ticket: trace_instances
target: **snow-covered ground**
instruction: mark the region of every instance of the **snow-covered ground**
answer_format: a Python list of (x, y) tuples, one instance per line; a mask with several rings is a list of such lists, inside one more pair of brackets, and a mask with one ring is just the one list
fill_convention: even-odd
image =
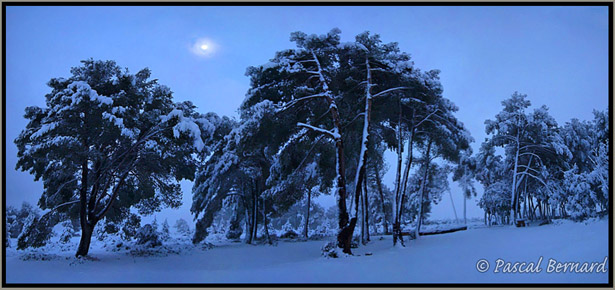
[[(247, 283), (608, 283), (608, 273), (547, 273), (549, 258), (562, 262), (603, 262), (608, 253), (608, 221), (604, 219), (582, 223), (559, 221), (550, 225), (519, 228), (504, 226), (487, 228), (483, 227), (441, 235), (423, 236), (419, 239), (407, 242), (405, 248), (392, 246), (391, 236), (373, 237), (371, 244), (354, 249), (355, 256), (330, 259), (321, 256), (321, 248), (326, 241), (313, 241), (301, 242), (281, 241), (275, 246), (262, 245), (254, 246), (241, 243), (226, 243), (207, 249), (184, 245), (178, 254), (143, 257), (131, 255), (126, 251), (111, 251), (100, 246), (100, 242), (95, 242), (90, 254), (93, 258), (79, 261), (72, 256), (74, 250), (48, 253), (50, 260), (23, 260), (27, 252), (7, 248), (6, 273), (6, 283)], [(537, 262), (542, 255), (541, 273), (500, 273), (493, 273), (497, 258), (509, 262)], [(491, 267), (484, 273), (478, 272), (476, 264), (481, 259), (485, 259)]]

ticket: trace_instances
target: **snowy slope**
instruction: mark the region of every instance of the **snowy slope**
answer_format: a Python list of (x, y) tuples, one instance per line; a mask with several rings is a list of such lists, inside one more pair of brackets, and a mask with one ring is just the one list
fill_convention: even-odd
[[(320, 256), (320, 249), (326, 241), (288, 242), (280, 241), (277, 246), (255, 246), (236, 243), (219, 245), (209, 250), (186, 246), (181, 254), (161, 257), (133, 257), (124, 252), (111, 252), (100, 247), (94, 248), (90, 253), (94, 260), (78, 261), (72, 257), (72, 252), (57, 252), (58, 257), (49, 261), (23, 261), (20, 257), (25, 253), (11, 248), (7, 250), (7, 283), (245, 283), (500, 283), (607, 283), (608, 273), (585, 273), (581, 274), (545, 273), (549, 257), (563, 262), (574, 261), (602, 262), (608, 254), (608, 221), (602, 220), (586, 223), (566, 222), (538, 227), (514, 228), (509, 226), (485, 228), (471, 228), (466, 231), (424, 237), (406, 243), (407, 248), (393, 247), (390, 236), (372, 238), (372, 242), (367, 246), (354, 249), (355, 256), (336, 259), (327, 259)], [(478, 259), (485, 259), (493, 266), (498, 258), (513, 262), (518, 261), (535, 262), (543, 255), (542, 273), (493, 273), (492, 269), (482, 274), (475, 269)], [(374, 253), (367, 257), (366, 252)]]

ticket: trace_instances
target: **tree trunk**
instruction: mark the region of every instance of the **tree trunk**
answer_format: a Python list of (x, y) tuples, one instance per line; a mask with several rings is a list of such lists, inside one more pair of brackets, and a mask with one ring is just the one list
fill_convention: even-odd
[(369, 242), (370, 241), (369, 222), (369, 204), (367, 186), (367, 178), (365, 178), (363, 183), (364, 189), (363, 188), (364, 204), (364, 217), (365, 239), (365, 243)]
[(306, 213), (306, 217), (304, 229), (304, 236), (307, 240), (308, 238), (308, 231), (310, 214), (311, 198), (311, 189), (309, 189), (308, 192), (307, 200)]
[(515, 161), (513, 171), (513, 179), (511, 187), (511, 205), (510, 222), (514, 224), (516, 217), (516, 211), (515, 204), (517, 199), (516, 192), (516, 182), (518, 165), (519, 153), (519, 134), (517, 133), (516, 145), (515, 156)]
[(463, 213), (464, 217), (464, 224), (467, 225), (466, 208), (467, 198), (465, 194), (465, 192), (463, 193), (464, 207)]
[(345, 173), (344, 150), (343, 140), (341, 137), (343, 131), (337, 106), (334, 98), (323, 75), (321, 65), (315, 53), (311, 51), (314, 61), (318, 68), (317, 73), (323, 90), (327, 95), (326, 99), (328, 103), (332, 120), (334, 125), (333, 131), (336, 149), (336, 170), (337, 174), (336, 181), (336, 201), (338, 208), (338, 225), (339, 227), (337, 237), (338, 247), (342, 248), (344, 253), (351, 254), (350, 248), (352, 235), (356, 222), (356, 218), (350, 221), (346, 205), (346, 184)]
[(87, 256), (88, 254), (92, 236), (94, 227), (94, 225), (90, 226), (87, 222), (86, 225), (81, 227), (81, 234), (79, 246), (75, 256), (77, 257), (82, 256)]
[(81, 170), (81, 177), (80, 200), (80, 222), (82, 233), (79, 246), (75, 256), (77, 257), (81, 256), (85, 256), (88, 254), (91, 237), (93, 229), (90, 225), (88, 221), (87, 210), (87, 191), (88, 169), (88, 161), (86, 160), (82, 163)]
[[(448, 190), (449, 195), (451, 202), (455, 217), (456, 224), (457, 223), (459, 223), (459, 220), (457, 215), (456, 210), (452, 196), (452, 194), (450, 190)], [(486, 211), (485, 212), (486, 214)]]
[(401, 209), (403, 206), (403, 201), (405, 196), (407, 192), (407, 185), (409, 177), (409, 172), (412, 165), (413, 159), (413, 152), (414, 130), (414, 126), (410, 131), (410, 136), (409, 140), (408, 145), (405, 169), (404, 170), (403, 179), (401, 185), (401, 196), (400, 200), (402, 201), (402, 206), (401, 204), (398, 211), (400, 212), (399, 216), (401, 216)]
[(420, 230), (422, 223), (423, 203), (424, 201), (425, 189), (427, 185), (427, 177), (428, 169), (430, 161), (430, 153), (432, 142), (431, 138), (430, 137), (428, 144), (427, 151), (425, 157), (425, 161), (423, 178), (421, 182), (420, 194), (419, 205), (419, 210), (417, 216), (416, 237), (418, 240), (419, 236)]
[(253, 213), (252, 220), (252, 226), (251, 235), (252, 235), (251, 239), (252, 241), (256, 241), (257, 240), (258, 218), (257, 220), (258, 212), (258, 200), (256, 192), (256, 185), (255, 183), (252, 199), (253, 197), (252, 212)]
[(399, 108), (397, 131), (398, 142), (397, 151), (398, 158), (397, 162), (397, 166), (395, 184), (395, 192), (393, 208), (394, 219), (393, 224), (393, 244), (396, 245), (398, 238), (403, 246), (403, 238), (401, 234), (401, 227), (400, 223), (401, 219), (399, 210), (401, 202), (400, 197), (401, 186), (400, 181), (401, 176), (402, 158), (402, 153), (403, 149), (402, 144), (402, 125), (401, 127), (402, 120), (401, 105), (401, 101), (398, 102)]
[(263, 223), (265, 234), (267, 238), (268, 244), (272, 245), (272, 241), (271, 238), (269, 234), (268, 227), (268, 223), (266, 209), (266, 201), (267, 200), (263, 199), (263, 207), (262, 211), (263, 217)]
[[(337, 190), (338, 224), (339, 228), (337, 237), (338, 247), (342, 248), (344, 253), (351, 254), (351, 241), (353, 232), (357, 221), (356, 217), (350, 220), (347, 210), (346, 203), (346, 183), (345, 172), (344, 149), (343, 141), (341, 137), (336, 138), (336, 158), (337, 180)], [(339, 118), (333, 118), (336, 120), (337, 128), (339, 128)], [(337, 116), (336, 112), (335, 116)]]
[(524, 200), (523, 214), (524, 218), (528, 218), (528, 200), (529, 200), (527, 192), (527, 181), (525, 184), (524, 195), (525, 199)]
[(361, 228), (361, 242), (366, 244), (365, 225), (367, 209), (365, 208), (366, 202), (365, 194), (362, 192), (363, 184), (366, 174), (366, 163), (369, 138), (369, 134), (372, 104), (371, 83), (371, 71), (367, 55), (365, 61), (367, 75), (366, 78), (367, 83), (365, 92), (366, 96), (364, 114), (364, 120), (361, 145), (360, 154), (359, 156), (355, 178), (355, 192), (354, 205), (355, 205), (353, 217), (358, 217), (359, 201), (361, 196), (362, 198), (363, 212)]
[(365, 211), (363, 198), (364, 198), (363, 194), (361, 194), (360, 197), (360, 202), (361, 212), (360, 219), (359, 219), (361, 224), (360, 235), (360, 242), (364, 245), (366, 244), (365, 235)]
[(530, 197), (528, 194), (529, 202), (530, 218), (531, 220), (535, 220), (536, 218), (536, 212), (535, 214), (536, 207), (534, 205), (533, 197)]
[(384, 234), (389, 234), (389, 230), (386, 211), (385, 201), (385, 197), (383, 192), (382, 183), (378, 170), (374, 164), (374, 168), (375, 174), (377, 187), (380, 197), (383, 216), (384, 230)]
[(252, 242), (252, 232), (251, 217), (249, 214), (248, 206), (246, 204), (245, 209), (245, 223), (246, 229), (245, 227), (246, 238), (246, 242), (247, 244), (251, 244)]

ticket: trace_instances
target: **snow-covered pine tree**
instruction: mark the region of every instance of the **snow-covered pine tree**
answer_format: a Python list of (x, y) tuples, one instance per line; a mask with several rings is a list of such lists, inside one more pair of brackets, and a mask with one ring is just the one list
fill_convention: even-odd
[(594, 110), (594, 119), (590, 121), (581, 121), (574, 119), (564, 125), (560, 132), (565, 144), (571, 152), (572, 157), (568, 162), (562, 182), (562, 191), (557, 194), (555, 198), (560, 202), (564, 214), (569, 215), (574, 219), (582, 219), (596, 215), (598, 211), (603, 211), (608, 208), (609, 199), (608, 188), (609, 177), (608, 172), (608, 125), (608, 113)]
[[(528, 179), (538, 183), (537, 187), (544, 191), (553, 191), (548, 184), (550, 174), (546, 165), (550, 162), (557, 163), (570, 157), (570, 152), (559, 135), (556, 122), (549, 114), (546, 106), (539, 107), (529, 114), (525, 111), (531, 104), (526, 95), (515, 92), (512, 96), (502, 102), (503, 110), (497, 114), (494, 120), (485, 120), (486, 132), (490, 136), (486, 141), (486, 146), (504, 147), (505, 153), (505, 163), (511, 171), (510, 210), (510, 223), (514, 223), (520, 212), (520, 203), (522, 199), (520, 185)], [(547, 206), (549, 193), (540, 200)], [(552, 165), (551, 169), (556, 168)]]
[(15, 141), (18, 148), (18, 158), (17, 169), (30, 172), (38, 180), (43, 180), (44, 192), (39, 204), (40, 208), (67, 212), (77, 207), (81, 223), (81, 240), (75, 256), (87, 256), (92, 233), (97, 223), (112, 210), (125, 217), (129, 208), (134, 205), (141, 214), (150, 214), (166, 206), (177, 207), (181, 204), (181, 191), (178, 180), (194, 178), (195, 160), (192, 154), (205, 146), (203, 139), (210, 135), (213, 127), (208, 119), (194, 112), (195, 107), (190, 102), (174, 103), (170, 89), (150, 79), (150, 70), (144, 69), (133, 75), (123, 70), (112, 61), (95, 61), (90, 59), (82, 62), (81, 66), (72, 68), (70, 78), (54, 78), (49, 81), (51, 92), (47, 95), (45, 108), (27, 107), (25, 117), (30, 122)]
[(184, 218), (179, 218), (176, 222), (174, 226), (176, 232), (182, 236), (186, 236), (187, 237), (191, 235), (191, 231), (189, 225), (186, 220), (182, 219)]
[(502, 156), (496, 154), (495, 148), (489, 142), (483, 142), (476, 157), (477, 168), (475, 176), (476, 180), (480, 182), (484, 189), (483, 194), (478, 204), (485, 211), (485, 223), (489, 226), (498, 222), (509, 216), (510, 210), (510, 197), (505, 188), (510, 188), (510, 178), (512, 177), (506, 167)]
[(36, 217), (40, 217), (39, 211), (27, 202), (23, 202), (21, 207), (19, 210), (12, 206), (7, 206), (6, 211), (6, 221), (9, 226), (9, 238), (17, 238), (21, 234), (26, 220), (28, 216), (32, 215)]
[(165, 217), (164, 223), (163, 221), (162, 226), (160, 234), (160, 238), (164, 241), (166, 241), (170, 239), (170, 227), (168, 223), (168, 221)]
[(476, 189), (474, 185), (474, 177), (476, 169), (476, 162), (475, 158), (471, 156), (473, 151), (469, 148), (463, 152), (460, 158), (459, 162), (455, 168), (453, 176), (453, 181), (458, 182), (460, 187), (461, 187), (464, 201), (463, 212), (464, 224), (467, 224), (466, 207), (467, 200), (477, 195)]

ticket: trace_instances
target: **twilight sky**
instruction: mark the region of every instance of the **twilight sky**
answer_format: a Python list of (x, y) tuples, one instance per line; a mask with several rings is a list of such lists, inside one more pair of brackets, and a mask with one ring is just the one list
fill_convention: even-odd
[[(473, 145), (476, 153), (485, 136), (484, 121), (495, 116), (501, 109), (500, 102), (516, 91), (527, 94), (534, 107), (546, 104), (560, 125), (572, 118), (592, 119), (592, 109), (607, 110), (608, 103), (608, 7), (301, 7), (12, 7), (6, 7), (6, 169), (6, 205), (18, 206), (24, 201), (36, 204), (42, 190), (42, 182), (33, 182), (33, 177), (27, 173), (15, 171), (17, 149), (13, 141), (28, 122), (22, 117), (26, 106), (45, 106), (44, 95), (51, 90), (45, 85), (52, 77), (68, 77), (70, 68), (87, 58), (114, 60), (134, 73), (145, 67), (152, 69), (152, 77), (173, 90), (177, 101), (192, 100), (201, 112), (213, 111), (221, 115), (237, 116), (236, 110), (242, 101), (250, 82), (244, 75), (247, 66), (265, 64), (277, 51), (293, 47), (289, 40), (290, 33), (295, 31), (322, 34), (337, 26), (342, 32), (342, 41), (352, 41), (355, 35), (367, 30), (379, 34), (384, 42), (398, 42), (401, 49), (411, 54), (416, 66), (422, 70), (439, 69), (445, 96), (461, 108), (456, 115), (467, 127), (476, 141)], [(178, 210), (167, 209), (157, 215), (159, 221), (167, 217), (172, 223), (178, 216), (190, 221), (191, 183), (184, 181), (184, 205)], [(450, 197), (445, 193), (442, 202), (433, 209), (432, 218), (454, 218)], [(458, 216), (462, 218), (462, 197), (457, 184), (451, 183), (451, 190)], [(468, 201), (468, 217), (482, 217), (483, 211), (475, 205), (477, 199)], [(194, 44), (207, 41), (209, 53), (195, 53)], [(392, 167), (386, 179), (391, 186), (395, 175)], [(323, 198), (322, 203), (331, 203), (332, 199)], [(387, 156), (393, 166), (392, 154)]]

